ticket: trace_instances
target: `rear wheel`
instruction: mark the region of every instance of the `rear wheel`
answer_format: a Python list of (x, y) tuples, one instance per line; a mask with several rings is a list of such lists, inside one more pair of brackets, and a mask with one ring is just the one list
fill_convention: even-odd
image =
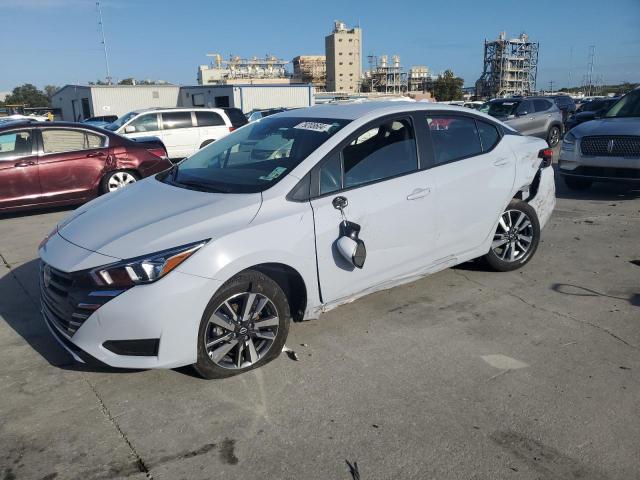
[(136, 182), (140, 177), (132, 171), (120, 170), (118, 171), (109, 172), (103, 179), (101, 183), (101, 192), (104, 193), (112, 192)]
[(566, 185), (569, 189), (574, 190), (585, 190), (590, 188), (592, 184), (592, 180), (577, 177), (565, 176), (563, 178)]
[(551, 147), (554, 147), (559, 143), (561, 135), (561, 131), (559, 127), (557, 126), (552, 126), (549, 130), (547, 138), (548, 145)]
[(510, 271), (524, 266), (534, 255), (538, 247), (540, 235), (540, 226), (535, 210), (524, 201), (513, 199), (500, 217), (490, 251), (483, 257), (489, 266), (498, 271)]
[(277, 357), (284, 346), (288, 333), (290, 321), (290, 312), (287, 298), (278, 284), (268, 277), (258, 271), (248, 270), (233, 278), (223, 285), (208, 304), (201, 321), (198, 337), (198, 355), (195, 369), (203, 377), (209, 379), (229, 377), (247, 371), (265, 364)]
[(214, 140), (212, 139), (210, 139), (205, 141), (200, 145), (199, 149), (201, 149), (210, 144), (214, 142)]

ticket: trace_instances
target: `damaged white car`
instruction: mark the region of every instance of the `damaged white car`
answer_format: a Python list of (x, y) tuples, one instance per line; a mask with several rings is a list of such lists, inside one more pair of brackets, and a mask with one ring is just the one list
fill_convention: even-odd
[(537, 250), (541, 231), (556, 204), (551, 154), (544, 140), (521, 135), (492, 118), (473, 110), (436, 104), (393, 102), (317, 106), (273, 115), (250, 124), (209, 145), (170, 170), (94, 200), (72, 213), (44, 240), (40, 248), (42, 312), (53, 334), (78, 361), (96, 360), (118, 368), (167, 368), (193, 364), (202, 377), (220, 378), (255, 368), (275, 358), (282, 350), (292, 320), (315, 318), (322, 312), (370, 292), (388, 288), (481, 256), (495, 270), (509, 271), (528, 263)]

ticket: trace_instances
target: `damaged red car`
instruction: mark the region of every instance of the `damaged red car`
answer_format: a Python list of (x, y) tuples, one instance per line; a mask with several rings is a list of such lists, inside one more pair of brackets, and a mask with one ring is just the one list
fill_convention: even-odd
[(172, 166), (162, 142), (153, 137), (132, 140), (102, 129), (83, 124), (64, 122), (10, 122), (0, 126), (0, 213), (39, 207), (70, 205), (83, 203), (101, 194), (116, 190), (145, 177), (164, 171)]

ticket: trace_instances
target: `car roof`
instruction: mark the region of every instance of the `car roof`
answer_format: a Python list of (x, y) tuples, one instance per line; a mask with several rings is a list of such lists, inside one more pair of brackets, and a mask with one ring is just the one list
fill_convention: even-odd
[(110, 133), (114, 132), (106, 132), (102, 129), (91, 125), (92, 124), (74, 122), (54, 121), (41, 122), (35, 121), (27, 121), (19, 120), (19, 121), (0, 123), (0, 129), (11, 129), (36, 126), (39, 127), (58, 127), (75, 128), (95, 131), (95, 132), (103, 134)]
[(471, 113), (476, 112), (465, 107), (424, 102), (404, 101), (365, 101), (361, 102), (326, 104), (317, 105), (310, 107), (290, 110), (277, 114), (279, 118), (290, 117), (320, 118), (353, 120), (372, 113), (388, 114), (399, 113), (410, 111), (445, 111)]
[(225, 108), (218, 107), (151, 107), (147, 108), (134, 110), (130, 113), (138, 114), (151, 112), (174, 111), (224, 111)]

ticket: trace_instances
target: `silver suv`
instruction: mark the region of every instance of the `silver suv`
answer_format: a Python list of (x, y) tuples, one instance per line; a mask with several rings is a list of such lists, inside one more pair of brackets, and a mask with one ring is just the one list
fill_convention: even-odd
[(551, 98), (539, 97), (494, 99), (484, 105), (479, 110), (492, 116), (502, 121), (524, 135), (535, 136), (546, 140), (551, 148), (557, 145), (561, 138), (563, 131), (562, 113)]
[(640, 183), (640, 86), (626, 95), (610, 108), (602, 118), (582, 123), (571, 130), (564, 138), (559, 157), (559, 171), (568, 187), (575, 190), (588, 189), (593, 182), (609, 182), (616, 181)]

